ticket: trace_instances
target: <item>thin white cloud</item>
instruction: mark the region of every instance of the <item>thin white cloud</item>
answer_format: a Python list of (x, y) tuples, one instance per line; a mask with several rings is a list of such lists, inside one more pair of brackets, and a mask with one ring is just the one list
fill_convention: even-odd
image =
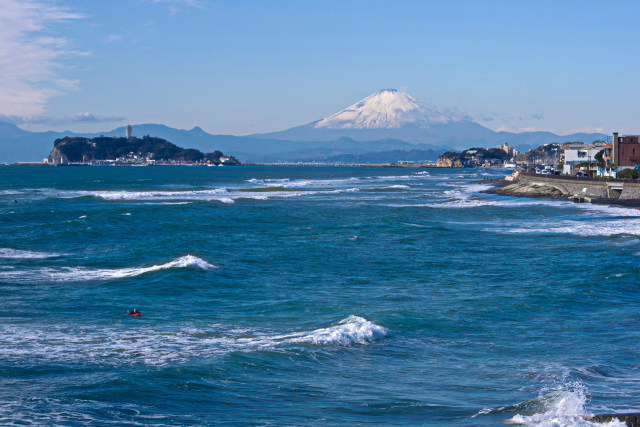
[(31, 116), (26, 116), (6, 115), (0, 114), (0, 122), (12, 123), (18, 125), (61, 125), (86, 122), (94, 123), (113, 122), (120, 122), (124, 120), (124, 117), (118, 116), (100, 115), (96, 116), (88, 112), (83, 112), (61, 117), (55, 117), (43, 115)]
[(124, 40), (123, 36), (115, 34), (111, 34), (109, 35), (108, 35), (105, 41), (108, 44), (116, 42), (120, 42)]
[(608, 133), (605, 129), (604, 127), (592, 126), (588, 126), (586, 127), (582, 127), (570, 129), (569, 130), (565, 132), (565, 134), (582, 133), (602, 133), (606, 134)]
[(205, 0), (149, 0), (153, 3), (158, 4), (165, 4), (169, 6), (169, 15), (173, 16), (177, 15), (180, 11), (180, 7), (189, 7), (201, 9), (205, 8)]
[(64, 57), (82, 54), (70, 48), (70, 41), (66, 38), (53, 35), (49, 31), (52, 25), (82, 18), (81, 15), (45, 2), (33, 0), (0, 0), (0, 113), (20, 116), (40, 114), (49, 98), (76, 86), (77, 81), (63, 78), (59, 74)]
[(512, 133), (533, 132), (539, 131), (542, 130), (534, 127), (515, 127), (509, 126), (505, 124), (500, 125), (497, 129), (493, 129), (497, 132), (508, 132)]
[(150, 0), (154, 3), (163, 3), (177, 5), (182, 5), (192, 7), (200, 8), (204, 8), (204, 4), (205, 2), (201, 0)]

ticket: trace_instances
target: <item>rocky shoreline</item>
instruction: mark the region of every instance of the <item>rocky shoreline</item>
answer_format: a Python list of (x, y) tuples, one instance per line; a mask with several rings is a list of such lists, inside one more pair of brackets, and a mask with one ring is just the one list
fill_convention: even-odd
[(613, 180), (593, 179), (553, 176), (540, 176), (525, 174), (521, 174), (515, 178), (508, 177), (500, 179), (480, 181), (481, 183), (494, 185), (494, 187), (484, 192), (490, 194), (496, 194), (508, 196), (564, 200), (640, 208), (640, 183), (632, 182), (625, 180)]

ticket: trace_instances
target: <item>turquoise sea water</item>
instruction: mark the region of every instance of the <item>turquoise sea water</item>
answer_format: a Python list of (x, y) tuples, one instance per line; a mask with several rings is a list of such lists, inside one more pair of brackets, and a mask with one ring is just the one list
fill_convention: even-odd
[[(220, 423), (274, 425), (344, 424), (473, 425), (591, 425), (581, 418), (589, 414), (640, 411), (639, 289), (640, 210), (481, 194), (487, 187), (474, 181), (506, 174), (497, 170), (279, 167), (198, 168), (0, 167), (0, 425), (212, 425)], [(144, 314), (136, 319), (122, 314), (135, 307)]]

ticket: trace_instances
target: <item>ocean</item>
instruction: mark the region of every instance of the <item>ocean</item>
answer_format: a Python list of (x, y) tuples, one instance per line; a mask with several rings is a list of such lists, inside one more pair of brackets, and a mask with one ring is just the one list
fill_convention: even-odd
[[(485, 194), (484, 179), (505, 176), (506, 170), (319, 167), (0, 167), (0, 425), (104, 426), (109, 425), (462, 425), (591, 426), (583, 417), (594, 414), (640, 412), (640, 283), (640, 210), (553, 200), (517, 198)], [(139, 318), (124, 315), (133, 307), (143, 313)]]

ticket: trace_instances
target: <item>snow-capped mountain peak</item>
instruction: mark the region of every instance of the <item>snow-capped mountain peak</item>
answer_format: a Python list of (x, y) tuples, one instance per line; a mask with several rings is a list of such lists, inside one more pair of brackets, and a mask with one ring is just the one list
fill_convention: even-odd
[(438, 123), (445, 123), (462, 120), (463, 116), (457, 113), (442, 112), (426, 105), (403, 90), (385, 89), (377, 92), (333, 115), (315, 123), (313, 127), (318, 128), (341, 129), (388, 129), (399, 128), (409, 124), (421, 127), (427, 127), (431, 124)]

